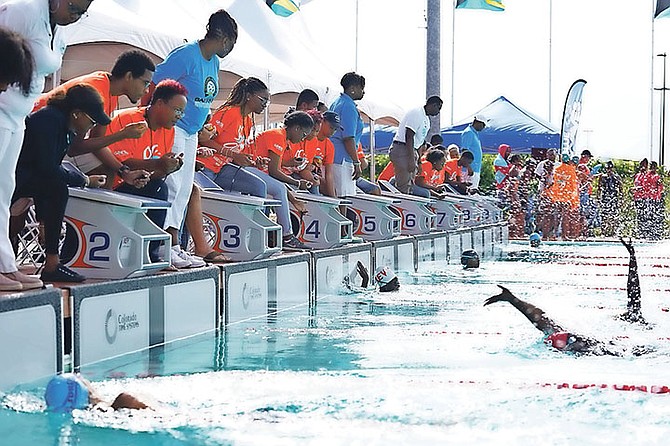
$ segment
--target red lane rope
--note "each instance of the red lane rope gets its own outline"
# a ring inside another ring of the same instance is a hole
[[[596,384],[592,383],[588,384],[584,383],[541,383],[530,384],[532,385],[547,388],[581,390],[591,388],[605,389],[621,391],[636,391],[654,394],[665,394],[670,393],[670,387],[663,385],[649,385],[621,384]],[[456,380],[446,381],[452,384],[483,385],[497,384],[490,381]],[[517,384],[508,382],[503,384],[505,386],[510,386],[527,387]]]
[[[485,332],[463,331],[429,331],[421,334],[421,336],[442,335],[463,335],[486,336],[491,336],[508,335],[508,333],[498,332]],[[630,339],[630,337],[626,335],[618,335],[613,338],[619,340],[626,339]],[[657,337],[656,340],[661,341],[670,341],[670,337]]]

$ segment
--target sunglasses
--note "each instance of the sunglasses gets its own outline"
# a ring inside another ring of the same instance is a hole
[[[270,98],[268,97],[263,97],[259,95],[256,95],[256,97],[260,100],[261,104],[261,105],[265,106],[266,105],[270,102]]]

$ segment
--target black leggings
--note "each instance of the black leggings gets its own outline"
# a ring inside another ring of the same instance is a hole
[[[44,224],[45,232],[45,250],[46,254],[59,254],[58,248],[65,211],[69,195],[68,190],[68,184],[62,179],[57,177],[55,178],[43,178],[18,186],[13,195],[12,203],[21,198],[32,198],[35,202],[36,219]]]

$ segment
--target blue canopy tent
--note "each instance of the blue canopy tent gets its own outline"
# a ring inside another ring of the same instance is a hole
[[[531,153],[531,149],[560,148],[560,131],[550,123],[521,108],[502,96],[501,96],[473,115],[453,126],[441,129],[441,134],[444,139],[444,145],[455,144],[460,145],[461,135],[464,129],[472,122],[474,115],[481,115],[489,120],[487,127],[479,133],[484,153],[497,153],[499,145],[503,143],[510,145],[515,153]],[[398,128],[391,126],[375,126],[375,149],[377,153],[386,153]],[[369,126],[364,129],[363,137],[361,141],[365,151],[369,151],[370,145],[370,134]]]

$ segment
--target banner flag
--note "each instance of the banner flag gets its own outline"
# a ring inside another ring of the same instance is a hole
[[[656,9],[654,16],[654,18],[658,18],[669,17],[670,15],[670,0],[657,0],[657,4]]]
[[[479,9],[495,11],[504,11],[505,7],[501,1],[495,0],[456,0],[456,9]]]
[[[575,154],[577,134],[579,127],[582,109],[582,101],[583,91],[586,81],[581,78],[573,83],[566,98],[561,129],[561,144],[560,153],[570,155],[571,157]]]

